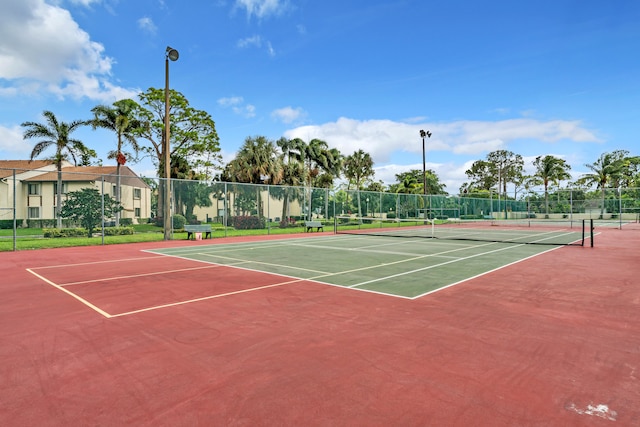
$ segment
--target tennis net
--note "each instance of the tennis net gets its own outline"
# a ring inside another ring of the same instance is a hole
[[[334,228],[336,234],[348,234],[416,238],[424,238],[512,243],[517,244],[562,245],[584,246],[586,239],[590,239],[593,247],[593,226],[591,220],[537,220],[533,219],[521,220],[451,220],[443,221],[418,218],[412,219],[388,219],[380,218],[336,216]]]

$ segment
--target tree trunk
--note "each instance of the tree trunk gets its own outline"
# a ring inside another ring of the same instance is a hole
[[[121,183],[120,170],[121,166],[119,162],[117,163],[116,172],[116,200],[120,205],[121,201]],[[115,226],[117,227],[121,224],[119,223],[120,219],[120,211],[119,211],[115,213]]]
[[[58,164],[57,188],[56,195],[56,203],[55,214],[57,221],[57,228],[60,229],[62,228],[62,219],[60,215],[61,210],[62,196],[62,165]]]

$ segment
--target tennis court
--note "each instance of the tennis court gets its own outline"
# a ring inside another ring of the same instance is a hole
[[[384,425],[604,425],[616,420],[618,426],[640,423],[640,386],[638,382],[640,329],[637,314],[640,302],[637,256],[640,243],[639,227],[596,229],[596,246],[565,246],[576,241],[575,231],[546,226],[514,234],[514,230],[490,230],[522,241],[507,243],[486,238],[472,240],[459,234],[436,237],[421,224],[402,228],[402,238],[389,237],[387,228],[371,223],[374,233],[357,223],[345,234],[311,233],[294,237],[236,238],[48,250],[2,254],[0,300],[2,346],[0,364],[3,425]],[[569,233],[564,242],[552,245],[531,243]]]

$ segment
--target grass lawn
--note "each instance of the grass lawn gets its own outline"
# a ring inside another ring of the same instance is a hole
[[[19,228],[16,232],[16,250],[23,250],[62,247],[102,245],[102,236],[86,237],[74,237],[44,238],[42,228]],[[232,227],[225,227],[219,223],[212,223],[212,238],[254,235],[281,234],[291,234],[305,232],[302,221],[299,226],[286,228],[280,228],[277,222],[269,224],[269,228],[253,230],[237,230]],[[139,242],[160,241],[164,239],[163,228],[151,224],[132,225],[135,231],[134,235],[110,236],[104,236],[104,244],[114,244]],[[14,250],[13,229],[0,229],[0,251],[10,251]],[[174,240],[187,239],[187,233],[182,231],[176,231],[172,234]],[[332,225],[326,224],[326,230],[332,229]]]

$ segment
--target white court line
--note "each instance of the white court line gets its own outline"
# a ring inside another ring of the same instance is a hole
[[[260,270],[242,267],[228,266],[228,267],[241,269],[249,271],[258,272],[265,274],[270,274],[302,280],[317,281],[317,279],[341,275],[361,271],[369,270],[381,267],[409,262],[430,257],[437,257],[449,253],[478,248],[498,244],[495,242],[489,242],[471,246],[466,246],[439,252],[435,254],[426,254],[391,262],[379,264],[343,271],[332,273],[317,271],[320,275],[305,279],[279,273],[267,272]],[[161,254],[170,257],[175,257],[194,261],[205,262],[209,262],[209,261],[194,259],[171,254]],[[283,268],[295,268],[287,265],[269,264],[272,266]],[[243,260],[250,263],[260,263],[260,262],[248,260]],[[347,288],[351,286],[340,285],[336,285]],[[225,264],[213,263],[213,264],[225,266]],[[239,261],[244,261],[240,259],[230,258]],[[205,253],[200,253],[200,255],[208,255]],[[306,269],[296,268],[304,271]],[[210,255],[214,257],[219,255]],[[308,270],[312,272],[314,270]]]
[[[504,247],[506,248],[501,248],[464,257],[421,268],[388,276],[380,278],[375,279],[348,286],[351,287],[356,287],[380,281],[398,277],[415,273],[427,270],[449,264],[457,262],[463,261],[480,256],[488,255],[489,254],[503,251],[509,249],[513,249],[509,247]]]
[[[61,264],[49,266],[31,267],[32,270],[48,269],[53,268],[62,268],[80,266],[100,264],[109,263],[113,263],[133,261],[146,260],[157,258],[161,258],[163,256],[155,254],[157,256],[138,257],[134,258],[129,258],[110,260],[97,261],[81,263],[69,264]],[[152,251],[147,253],[153,253]]]
[[[234,295],[265,289],[282,286],[288,284],[304,281],[306,279],[299,279],[253,288],[230,292],[222,294],[218,294],[184,301],[173,303],[165,304],[127,312],[111,315],[108,317],[118,317],[140,313],[154,310],[164,308],[177,306],[197,302],[202,301]]]
[[[445,265],[481,256],[506,250],[516,247],[524,246],[528,243],[522,243],[512,247],[510,246],[502,248],[497,249],[490,251],[472,255],[465,257],[456,259],[438,264],[421,268],[406,272],[396,274],[363,282],[349,286],[350,288],[354,288],[360,286],[393,278],[411,274],[442,266]],[[547,252],[549,251],[544,251],[537,254],[536,255]],[[550,237],[539,240],[546,240]],[[468,278],[464,280],[470,280]],[[570,233],[564,233],[567,234],[572,234]],[[503,266],[499,268],[506,267]],[[528,259],[528,257],[524,259]]]
[[[206,266],[192,267],[188,268],[168,270],[137,274],[120,276],[115,276],[111,277],[94,279],[82,281],[65,283],[58,285],[63,287],[90,283],[109,281],[122,279],[135,278],[157,275],[174,273],[188,271],[199,270],[203,269],[216,268],[220,266],[214,265],[208,265]]]
[[[26,270],[40,279],[63,292],[69,295],[83,304],[97,312],[107,318],[113,317],[113,316],[101,309],[79,296],[69,291],[63,287],[49,280],[28,268]]]
[[[223,255],[203,253],[200,253],[196,255],[200,255],[215,258],[219,258],[226,259],[234,261],[242,261],[246,263],[250,263],[282,268],[298,270],[322,274],[331,274],[327,272],[309,269],[299,267],[263,262],[252,260],[247,260],[229,257],[223,256]],[[219,264],[225,266],[227,264]],[[274,274],[279,274],[277,273],[271,273]]]
[[[291,246],[308,247],[314,249],[326,249],[334,251],[360,252],[375,253],[394,255],[407,256],[413,256],[416,254],[414,253],[391,251],[377,250],[367,249],[370,248],[391,245],[397,245],[400,243],[388,243],[390,244],[374,245],[369,245],[361,247],[353,248],[348,248],[328,246],[306,245],[301,245],[295,244]],[[466,248],[472,248],[478,245],[467,245]],[[436,254],[430,254],[433,256],[439,256]],[[459,247],[461,245],[455,245]]]
[[[447,285],[424,293],[411,298],[412,299],[417,299],[422,297],[442,290],[474,279],[502,269],[535,257],[551,251],[556,250],[562,248],[562,246],[558,246],[539,253],[534,254],[529,256],[512,262],[502,266],[500,266],[488,271],[480,273],[476,275]]]

